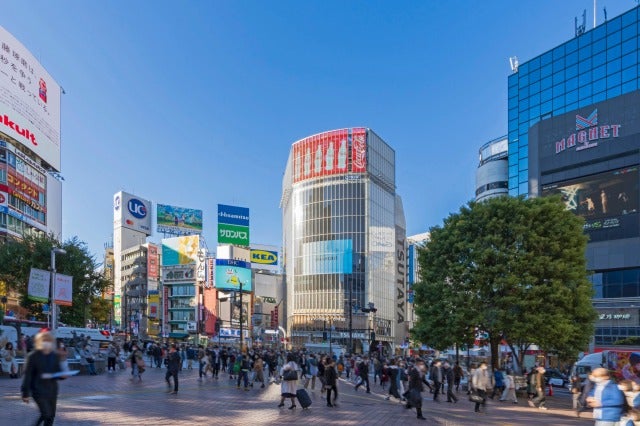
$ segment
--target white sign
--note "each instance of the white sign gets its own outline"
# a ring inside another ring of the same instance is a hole
[[[54,302],[59,305],[70,306],[72,305],[72,277],[67,275],[60,274],[56,273],[55,278]]]
[[[114,228],[121,227],[131,229],[143,233],[147,235],[151,235],[151,202],[131,194],[122,191],[114,194]]]
[[[390,253],[394,252],[395,237],[395,233],[393,228],[387,227],[369,226],[369,252],[385,252]]]
[[[61,92],[60,87],[39,62],[23,45],[8,32],[0,26],[0,131],[8,135],[37,154],[55,169],[60,171],[60,102]]]
[[[50,272],[45,270],[31,268],[28,286],[28,298],[40,302],[46,302],[49,300],[50,280]]]

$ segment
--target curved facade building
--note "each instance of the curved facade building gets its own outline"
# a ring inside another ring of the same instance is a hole
[[[480,163],[476,172],[476,201],[480,201],[494,197],[508,195],[508,140],[507,135],[490,141],[481,147],[479,151],[479,159]]]
[[[402,204],[395,191],[395,151],[370,129],[352,128],[320,133],[295,142],[291,149],[283,181],[283,193],[281,204],[283,210],[284,270],[286,277],[286,314],[288,335],[292,344],[297,346],[309,342],[317,343],[331,339],[334,344],[343,344],[348,351],[366,352],[374,339],[374,348],[391,349],[395,340],[403,340],[406,333],[405,309],[406,303],[406,234]]]

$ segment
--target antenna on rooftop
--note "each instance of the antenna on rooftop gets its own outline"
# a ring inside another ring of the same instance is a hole
[[[578,26],[578,19],[576,16],[574,19],[575,31],[575,35],[576,37],[580,36],[585,33],[586,25],[586,9],[583,10],[582,20],[582,24]]]
[[[519,61],[518,60],[517,56],[513,56],[509,58],[510,65],[513,72],[518,72]]]

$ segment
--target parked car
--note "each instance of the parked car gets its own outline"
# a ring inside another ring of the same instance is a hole
[[[569,381],[568,377],[560,372],[559,370],[555,369],[547,369],[544,375],[545,377],[545,383],[553,386],[560,387],[565,387],[568,385]]]

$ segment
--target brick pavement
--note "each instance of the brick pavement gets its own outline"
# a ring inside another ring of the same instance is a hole
[[[529,408],[523,399],[518,405],[489,401],[487,414],[473,414],[473,406],[461,392],[459,404],[437,403],[430,400],[426,391],[423,408],[427,421],[417,421],[414,410],[407,410],[399,402],[386,401],[384,393],[378,385],[372,385],[372,394],[366,394],[364,390],[354,391],[352,384],[340,381],[338,407],[329,408],[319,390],[310,393],[314,402],[309,410],[278,408],[280,389],[279,385],[271,385],[264,389],[257,387],[247,392],[237,388],[227,375],[219,380],[207,379],[199,383],[196,370],[181,373],[179,395],[169,395],[163,378],[165,370],[150,369],[144,374],[142,383],[128,381],[130,376],[126,371],[98,376],[77,376],[61,382],[61,388],[56,425],[190,425],[194,424],[217,425],[268,425],[272,424],[337,425],[369,425],[416,424],[447,426],[468,425],[592,425],[593,421],[586,418],[590,414],[583,414],[584,419],[577,419],[569,408],[571,400],[567,395],[549,398],[549,410],[545,411]],[[33,401],[28,406],[19,399],[20,381],[0,378],[0,416],[3,425],[18,426],[33,424],[37,416],[37,409]]]

